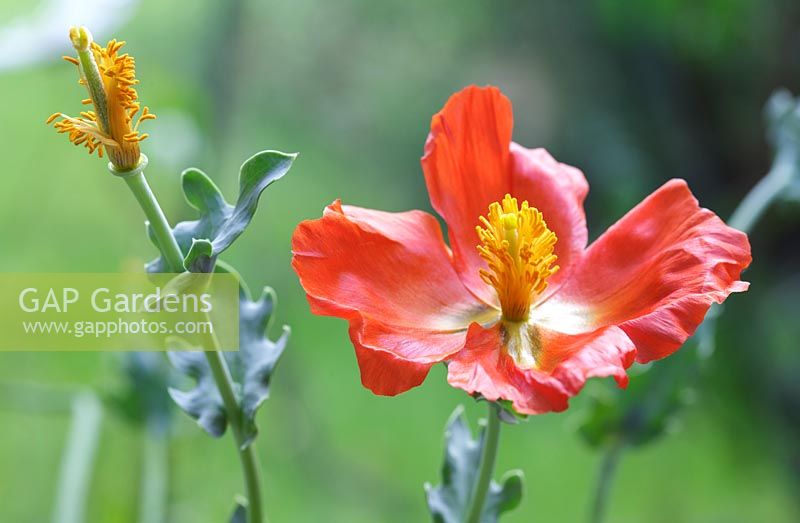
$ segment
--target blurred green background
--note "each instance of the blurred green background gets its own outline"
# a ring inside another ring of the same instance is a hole
[[[800,87],[800,4],[792,0],[522,1],[257,0],[203,1],[116,0],[19,2],[0,0],[0,77],[3,171],[0,192],[1,270],[7,272],[110,272],[136,269],[155,252],[145,237],[141,212],[122,183],[107,174],[104,162],[75,148],[43,123],[51,112],[78,113],[83,95],[73,67],[58,58],[68,51],[67,27],[87,22],[99,42],[118,36],[137,59],[140,97],[158,116],[142,149],[150,156],[149,178],[172,222],[193,217],[179,191],[179,171],[190,165],[206,170],[232,198],[240,162],[257,150],[269,148],[302,153],[288,176],[267,191],[253,225],[227,256],[253,287],[270,284],[279,295],[276,324],[290,323],[294,333],[273,382],[272,397],[260,412],[258,450],[265,472],[266,507],[272,522],[412,522],[428,520],[422,483],[439,481],[443,427],[454,406],[463,402],[473,423],[486,408],[445,384],[444,368],[435,368],[424,385],[397,398],[377,398],[361,386],[345,322],[312,316],[290,264],[290,236],[298,221],[317,217],[331,200],[386,210],[430,209],[419,162],[430,119],[451,93],[470,83],[499,85],[515,103],[515,141],[548,148],[559,160],[582,168],[591,185],[587,208],[592,239],[669,177],[685,177],[702,203],[725,218],[770,165],[771,155],[764,138],[762,106],[775,87]],[[755,261],[745,278],[753,283],[750,293],[733,296],[719,325],[719,347],[695,400],[671,435],[625,456],[609,503],[609,522],[788,522],[800,520],[800,246],[800,206],[781,205],[771,209],[751,236]],[[127,387],[119,356],[114,354],[2,353],[0,365],[0,522],[49,521],[70,416],[53,408],[70,388],[90,387],[105,399],[117,396]],[[498,469],[523,468],[529,489],[522,505],[503,521],[584,521],[600,458],[574,433],[588,402],[584,393],[566,413],[536,417],[503,431]],[[242,485],[231,438],[216,442],[176,411],[169,451],[169,522],[224,522]],[[88,506],[88,522],[136,522],[142,458],[141,430],[107,400]]]

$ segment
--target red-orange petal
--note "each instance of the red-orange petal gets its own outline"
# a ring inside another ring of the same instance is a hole
[[[540,306],[534,314],[551,319],[543,323],[556,328],[566,318],[580,318],[581,324],[566,327],[571,330],[590,330],[616,324],[631,338],[637,349],[637,361],[646,362],[670,355],[696,330],[712,303],[721,303],[732,292],[746,291],[747,284],[739,280],[740,274],[751,262],[750,246],[746,234],[729,227],[711,211],[700,208],[684,180],[671,180],[653,193],[621,219],[589,247],[580,263],[575,267],[573,275],[552,298]]]
[[[351,321],[350,334],[351,340],[354,346],[363,386],[378,395],[393,396],[404,392],[423,383],[433,363],[418,363],[404,359],[391,352],[364,345],[361,340],[361,320]]]
[[[556,162],[543,150],[527,150],[511,142],[513,119],[511,103],[497,88],[470,86],[452,96],[441,111],[433,117],[422,164],[432,206],[446,221],[456,269],[465,285],[486,303],[497,305],[496,291],[481,280],[478,269],[486,267],[477,250],[478,239],[475,229],[481,216],[486,214],[490,204],[501,200],[506,193],[521,201],[525,200],[542,211],[549,228],[557,234],[556,253],[564,276],[568,273],[568,265],[579,256],[586,245],[587,232],[582,204],[589,186],[579,170]],[[553,281],[556,285],[563,276],[557,274]]]
[[[558,162],[544,149],[527,149],[515,143],[511,143],[511,194],[520,201],[526,200],[541,212],[549,229],[557,235],[557,241],[554,250],[560,270],[548,279],[548,289],[540,298],[544,298],[557,289],[558,285],[567,278],[575,262],[579,260],[585,250],[588,239],[588,232],[583,204],[589,190],[589,185],[583,173],[577,168]]]
[[[538,336],[544,353],[559,355],[559,362],[543,361],[543,365],[555,365],[551,368],[523,370],[517,367],[504,349],[504,327],[500,323],[486,329],[474,323],[470,328],[464,350],[450,358],[448,362],[448,382],[455,387],[461,388],[471,394],[479,393],[490,401],[503,400],[511,401],[516,411],[530,415],[565,410],[568,406],[568,399],[578,393],[589,377],[613,376],[622,387],[628,384],[625,370],[633,361],[635,350],[629,338],[617,327],[609,327],[590,333],[570,335],[539,328]]]
[[[479,217],[486,214],[490,203],[501,200],[510,190],[510,147],[513,122],[511,103],[497,88],[470,86],[451,96],[441,111],[433,116],[422,165],[432,206],[446,221],[456,268],[465,285],[488,303],[496,303],[495,291],[480,279],[477,268],[485,266],[476,249],[478,238],[474,228],[479,224]]]
[[[437,221],[432,215],[419,211],[393,213],[343,206],[337,201],[326,208],[321,219],[305,221],[298,225],[292,239],[293,265],[307,294],[318,301],[314,304],[322,314],[346,318],[352,311],[390,325],[437,330],[466,329],[474,315],[485,308],[461,283],[455,272]]]
[[[448,360],[448,384],[465,390],[469,395],[478,393],[490,401],[504,400],[511,401],[518,412],[528,414],[536,414],[554,411],[562,411],[567,408],[569,395],[561,383],[554,378],[543,374],[526,372],[518,368],[503,349],[502,328],[498,323],[488,329],[473,323],[468,332],[465,348]]]
[[[297,228],[292,239],[293,265],[307,294],[312,312],[347,319],[350,323],[350,335],[356,350],[365,386],[381,394],[395,394],[421,382],[430,366],[462,348],[468,325],[477,318],[484,319],[499,314],[489,309],[465,288],[456,274],[436,218],[424,212],[391,213],[343,206],[338,201],[327,207],[321,219],[303,222]]]

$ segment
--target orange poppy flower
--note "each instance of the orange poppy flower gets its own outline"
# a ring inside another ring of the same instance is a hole
[[[338,200],[326,208],[321,219],[300,223],[293,236],[293,263],[314,313],[348,319],[364,386],[377,394],[396,395],[422,383],[434,363],[446,362],[449,384],[492,401],[508,400],[519,413],[532,414],[563,410],[589,377],[612,376],[622,388],[627,384],[626,369],[635,361],[644,363],[670,355],[694,332],[711,305],[748,288],[739,278],[752,259],[747,235],[725,225],[712,211],[701,208],[683,180],[670,180],[634,208],[587,248],[588,235],[583,204],[589,185],[580,170],[555,161],[544,149],[527,149],[511,141],[513,119],[510,101],[497,89],[470,87],[454,95],[433,119],[422,163],[431,203],[448,226],[449,247],[434,216],[421,211],[392,213],[341,205]]]

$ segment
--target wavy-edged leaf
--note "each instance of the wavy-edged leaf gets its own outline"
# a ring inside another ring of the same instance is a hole
[[[445,457],[442,469],[442,484],[435,487],[429,484],[425,486],[429,508],[435,523],[462,523],[467,516],[474,488],[478,478],[478,471],[481,455],[485,441],[485,428],[482,428],[478,439],[474,439],[466,419],[463,407],[459,406],[455,409],[448,422],[445,434]],[[500,515],[518,506],[521,501],[523,493],[523,475],[521,471],[515,470],[505,474],[499,483],[492,481],[481,514],[481,523],[496,523]]]
[[[240,169],[239,194],[235,205],[228,204],[219,189],[207,175],[198,169],[187,169],[182,176],[183,191],[187,201],[199,214],[198,220],[181,222],[174,227],[173,233],[184,256],[184,266],[191,273],[236,272],[216,259],[247,227],[255,214],[261,194],[271,184],[287,173],[297,155],[273,151],[261,151],[245,161]],[[223,353],[233,378],[234,391],[241,409],[242,432],[245,436],[242,447],[249,445],[257,434],[255,419],[257,410],[267,397],[272,373],[288,339],[289,331],[287,326],[277,341],[270,340],[266,334],[275,304],[275,293],[268,287],[257,300],[253,301],[240,276],[240,302],[239,351]],[[201,352],[171,352],[169,357],[178,369],[196,382],[194,387],[186,391],[172,389],[170,393],[178,405],[191,416],[212,436],[220,437],[227,428],[228,419],[205,355]],[[148,273],[169,272],[169,268],[162,256],[147,265]],[[154,241],[152,229],[148,228],[150,236]]]
[[[169,338],[167,342],[170,348],[183,350],[174,350],[167,353],[171,363],[179,372],[195,380],[195,386],[186,392],[175,388],[169,388],[169,394],[178,406],[191,417],[208,433],[215,438],[223,435],[227,426],[227,416],[224,405],[204,353],[199,351],[187,351],[186,341],[179,338]]]
[[[275,151],[264,151],[254,155],[243,163],[240,170],[239,185],[239,196],[232,213],[219,230],[213,240],[213,255],[218,255],[229,247],[245,229],[249,224],[256,211],[261,193],[270,185],[285,175],[288,171],[297,155],[283,153]]]
[[[286,347],[290,331],[289,326],[283,326],[282,333],[276,341],[269,340],[267,334],[276,300],[276,296],[272,288],[266,287],[257,301],[251,301],[245,288],[240,289],[240,349],[235,358],[231,369],[234,376],[241,385],[241,406],[243,413],[244,433],[246,437],[243,445],[248,446],[257,435],[255,417],[258,409],[269,396],[271,377],[279,359]]]
[[[290,330],[284,325],[282,335],[274,342],[267,335],[276,300],[274,291],[266,287],[258,300],[252,300],[246,287],[240,285],[239,351],[224,353],[234,384],[234,390],[241,408],[242,430],[245,438],[242,444],[243,448],[249,445],[257,435],[255,420],[258,408],[268,396],[271,378],[276,365],[286,346]],[[224,434],[228,422],[223,403],[213,379],[209,365],[203,352],[191,351],[169,352],[169,358],[178,370],[196,381],[195,387],[187,391],[171,389],[170,394],[182,410],[191,416],[212,436],[218,437]]]
[[[239,194],[235,205],[228,204],[220,190],[208,176],[199,169],[191,168],[182,172],[182,187],[186,200],[201,215],[197,220],[181,222],[174,227],[173,233],[181,250],[186,256],[186,269],[192,272],[208,272],[213,268],[214,258],[226,250],[244,231],[251,221],[257,209],[259,197],[270,184],[285,176],[297,155],[273,151],[262,151],[247,159],[240,168],[239,181]],[[152,273],[171,272],[162,256],[147,264],[147,271]],[[156,246],[152,230],[148,225],[148,234]]]

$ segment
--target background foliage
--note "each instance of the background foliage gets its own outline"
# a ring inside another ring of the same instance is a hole
[[[245,240],[231,249],[229,257],[256,290],[266,283],[276,289],[280,303],[275,324],[291,323],[293,334],[272,384],[271,398],[259,412],[259,450],[266,472],[266,506],[273,521],[409,522],[427,520],[423,481],[438,481],[444,424],[456,404],[463,403],[472,422],[485,408],[445,385],[443,368],[436,368],[423,386],[395,399],[377,398],[361,387],[344,321],[312,317],[290,265],[290,236],[297,221],[318,216],[325,205],[339,196],[346,203],[391,210],[430,209],[418,161],[430,119],[451,93],[469,83],[499,85],[515,102],[515,141],[548,148],[559,160],[581,167],[592,185],[587,205],[592,239],[669,177],[685,177],[703,204],[725,217],[771,163],[760,110],[775,87],[800,88],[800,5],[790,0],[539,1],[258,1],[48,0],[35,5],[0,0],[0,75],[3,181],[0,193],[1,271],[91,272],[136,270],[155,254],[144,233],[139,209],[122,184],[107,174],[103,163],[71,147],[43,123],[52,111],[76,112],[83,96],[72,67],[56,58],[67,51],[67,25],[93,21],[98,41],[120,36],[137,59],[141,97],[159,116],[142,148],[150,157],[149,177],[172,222],[195,218],[182,201],[178,173],[191,165],[212,173],[225,194],[235,194],[238,165],[255,151],[267,148],[301,152],[290,174],[268,190]],[[717,352],[676,433],[632,452],[623,460],[610,502],[611,522],[796,521],[800,515],[800,350],[799,205],[772,208],[751,237],[756,262],[747,273],[753,290],[732,298],[720,320]],[[46,521],[51,513],[58,464],[69,420],[54,407],[67,389],[89,386],[108,399],[130,388],[117,355],[0,353],[0,521]],[[497,470],[524,469],[528,495],[503,521],[579,521],[586,513],[599,458],[575,432],[589,399],[584,395],[565,414],[536,417],[504,431]],[[169,511],[172,522],[223,521],[241,482],[232,451],[203,434],[188,417],[175,413],[170,451]],[[140,424],[107,407],[91,492],[89,521],[136,521],[141,452]]]

